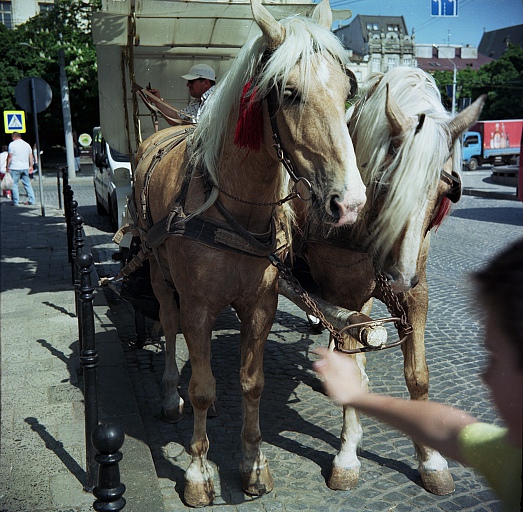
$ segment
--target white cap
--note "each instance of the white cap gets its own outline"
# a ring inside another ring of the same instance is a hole
[[[202,78],[214,81],[216,80],[215,72],[211,66],[204,64],[198,64],[191,67],[188,74],[181,76],[187,80],[195,80],[199,78]]]

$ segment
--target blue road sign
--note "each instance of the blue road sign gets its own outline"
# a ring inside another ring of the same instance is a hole
[[[431,15],[435,17],[458,17],[458,0],[431,0]]]

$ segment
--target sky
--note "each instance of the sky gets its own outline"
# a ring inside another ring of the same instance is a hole
[[[346,21],[341,22],[341,26],[348,24],[356,15],[386,15],[403,16],[410,36],[414,28],[416,43],[468,45],[478,47],[482,37],[483,33],[510,26],[523,24],[523,0],[458,0],[458,16],[454,18],[449,17],[439,18],[431,16],[431,3],[436,0],[330,0],[331,8],[336,9],[350,9],[353,17]],[[338,28],[338,22],[334,22],[333,29]]]

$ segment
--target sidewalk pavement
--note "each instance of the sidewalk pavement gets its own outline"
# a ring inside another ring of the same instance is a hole
[[[0,512],[84,512],[92,510],[93,495],[82,490],[85,479],[85,448],[82,374],[78,351],[78,331],[70,266],[68,262],[65,220],[62,210],[46,207],[46,216],[42,218],[39,206],[13,207],[3,197],[0,205],[1,245],[1,342],[0,346],[1,366]],[[123,459],[120,464],[121,480],[125,485],[126,511],[161,512],[165,510],[155,468],[125,362],[122,346],[112,322],[108,317],[109,309],[103,293],[96,291],[94,302],[96,342],[98,355],[99,422],[116,424],[124,429]],[[494,184],[489,179],[490,169],[463,173],[464,194],[515,199],[515,188]],[[90,239],[86,236],[84,252],[89,252]],[[90,175],[84,174],[77,179],[91,179]],[[93,271],[92,282],[99,280]]]
[[[85,480],[85,452],[83,382],[78,350],[78,327],[75,311],[71,269],[68,261],[65,219],[62,211],[46,206],[46,216],[42,217],[38,205],[14,207],[3,197],[0,205],[1,241],[1,368],[0,512],[82,512],[93,510],[94,495],[83,491]],[[156,474],[127,370],[120,340],[108,316],[108,306],[103,293],[96,290],[94,302],[96,340],[98,355],[99,422],[118,425],[125,430],[125,441],[121,450],[124,456],[120,464],[121,480],[126,486],[126,511],[159,512],[164,510]],[[97,275],[93,272],[92,283],[97,283]],[[84,250],[89,251],[88,238]]]

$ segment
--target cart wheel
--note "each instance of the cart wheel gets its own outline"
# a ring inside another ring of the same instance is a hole
[[[311,330],[316,333],[322,333],[324,329],[324,328],[319,319],[313,315],[307,314],[307,319]]]
[[[135,320],[136,339],[135,348],[144,348],[146,341],[146,328],[145,315],[142,311],[135,310],[135,316],[134,314]]]

